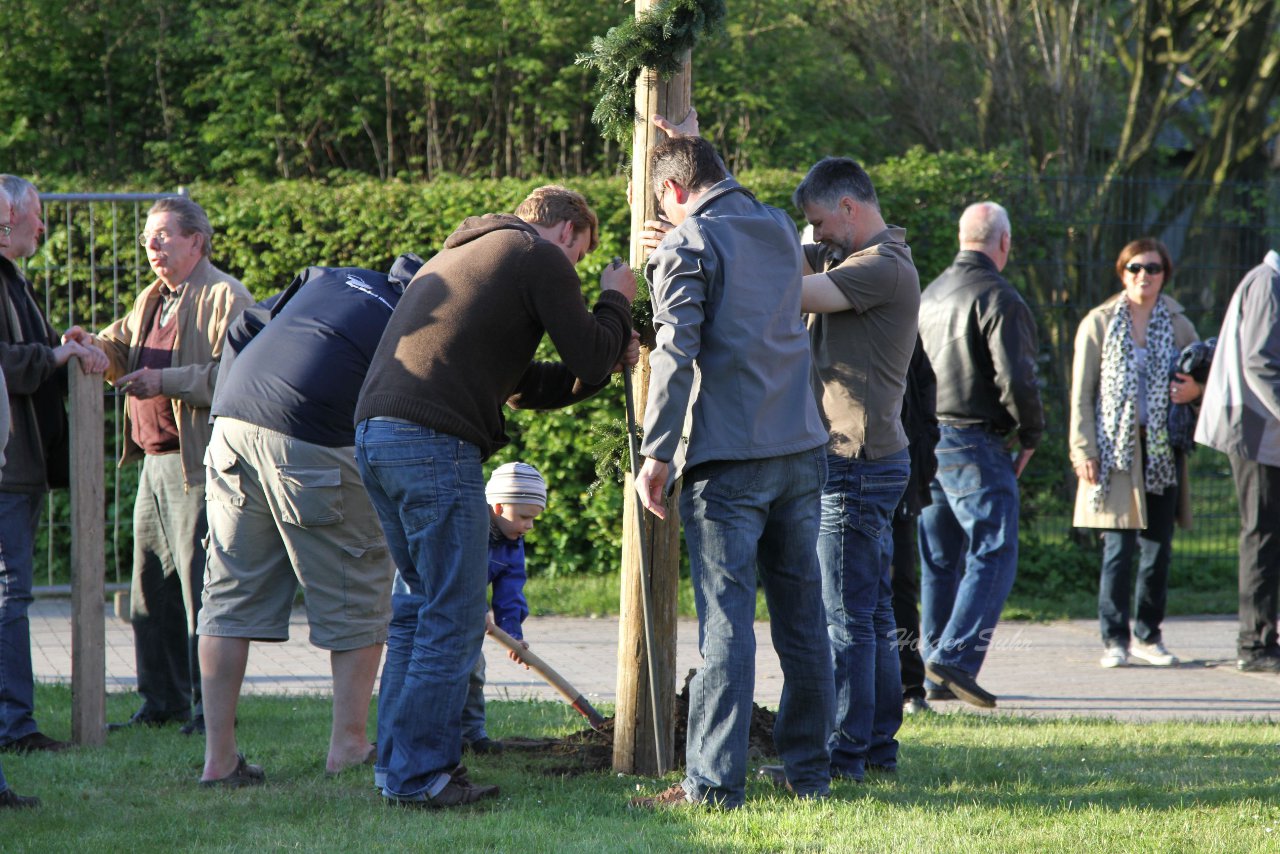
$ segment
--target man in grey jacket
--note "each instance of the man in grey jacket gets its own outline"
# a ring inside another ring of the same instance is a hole
[[[1277,641],[1277,605],[1280,598],[1280,253],[1269,251],[1263,262],[1245,275],[1231,299],[1219,336],[1214,362],[1206,384],[1195,440],[1229,455],[1240,510],[1238,667],[1241,671],[1280,673],[1280,646]]]
[[[648,457],[635,483],[644,506],[661,518],[668,478],[684,474],[680,505],[688,548],[704,664],[691,683],[685,781],[655,796],[633,801],[638,807],[669,807],[692,803],[734,808],[743,805],[754,678],[754,618],[757,571],[770,607],[772,638],[786,679],[775,736],[789,785],[802,797],[827,797],[830,777],[827,741],[834,702],[831,657],[813,653],[827,648],[816,547],[827,438],[811,387],[811,356],[800,309],[802,258],[795,227],[785,213],[762,204],[730,177],[709,141],[679,136],[660,143],[652,153],[650,179],[664,216],[675,225],[647,261],[657,334],[642,451]],[[692,416],[684,444],[686,413]]]
[[[925,350],[937,376],[937,412],[941,436],[935,452],[939,467],[931,486],[932,504],[921,512],[919,524],[922,571],[921,629],[931,699],[961,699],[980,707],[993,707],[997,699],[975,681],[1016,574],[1018,551],[1019,493],[1017,480],[1034,451],[1045,426],[1036,373],[1037,333],[1029,307],[1002,274],[1010,253],[1011,231],[1007,212],[998,204],[983,201],[964,210],[959,223],[960,251],[952,264],[922,293],[919,328]],[[1020,449],[1011,456],[1009,449],[1015,439]]]

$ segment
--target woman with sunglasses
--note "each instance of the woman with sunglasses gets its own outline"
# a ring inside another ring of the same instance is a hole
[[[1075,340],[1069,441],[1070,458],[1078,478],[1074,526],[1102,529],[1103,553],[1098,604],[1104,654],[1100,662],[1103,667],[1123,666],[1133,657],[1159,667],[1179,663],[1163,644],[1161,625],[1165,612],[1174,523],[1190,526],[1190,512],[1185,453],[1171,445],[1168,424],[1171,404],[1197,402],[1203,387],[1187,374],[1170,375],[1181,349],[1199,337],[1179,304],[1163,292],[1174,271],[1167,247],[1160,241],[1149,237],[1132,241],[1122,249],[1114,266],[1123,290],[1089,312],[1081,323]],[[1132,636],[1130,630],[1131,568],[1137,554],[1136,603]]]

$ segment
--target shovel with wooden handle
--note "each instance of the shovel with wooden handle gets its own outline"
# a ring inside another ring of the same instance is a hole
[[[569,682],[542,659],[502,629],[494,625],[487,627],[487,634],[515,655],[519,663],[526,665],[560,693],[569,704],[587,719],[591,728],[601,732],[605,719]]]

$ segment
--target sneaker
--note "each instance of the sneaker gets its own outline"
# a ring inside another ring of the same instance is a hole
[[[1161,641],[1156,641],[1152,643],[1144,643],[1135,640],[1130,646],[1129,654],[1154,666],[1166,667],[1179,664],[1179,659],[1168,651]]]
[[[37,731],[10,742],[0,747],[0,752],[4,752],[21,754],[37,752],[60,752],[68,749],[73,746],[70,742],[55,740]]]
[[[904,715],[918,715],[928,713],[933,711],[929,705],[926,697],[910,697],[904,700],[903,707],[903,711]]]
[[[1104,668],[1114,668],[1127,665],[1129,652],[1123,646],[1108,646],[1104,654],[1100,660],[1100,665]]]
[[[383,795],[388,805],[419,809],[442,809],[472,804],[484,799],[495,798],[499,796],[499,787],[495,785],[476,785],[469,782],[465,775],[465,769],[460,766],[461,774],[455,773],[460,769],[455,769],[448,782],[441,791],[432,797],[421,797],[414,799],[404,799]]]
[[[960,699],[979,708],[995,708],[997,703],[997,697],[979,686],[973,676],[957,667],[933,663],[925,663],[925,671],[930,680],[950,689]]]
[[[682,784],[676,784],[652,796],[631,798],[629,803],[631,807],[650,810],[660,810],[675,809],[698,804],[690,799]]]
[[[1280,654],[1269,651],[1256,653],[1245,658],[1238,659],[1237,664],[1238,670],[1245,672],[1280,673]]]
[[[926,690],[926,701],[954,701],[959,699],[953,691],[945,687],[938,687],[936,688],[930,688]]]
[[[0,809],[28,809],[40,806],[40,800],[36,797],[19,795],[10,788],[7,788],[0,792]]]

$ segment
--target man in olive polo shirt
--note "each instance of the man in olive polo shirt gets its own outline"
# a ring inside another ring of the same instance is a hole
[[[812,167],[792,196],[812,228],[815,242],[804,246],[806,265],[802,296],[817,374],[815,389],[831,437],[826,451],[829,473],[822,499],[822,525],[818,544],[828,628],[835,660],[836,724],[830,740],[832,776],[861,780],[867,768],[896,769],[898,732],[902,717],[901,683],[892,604],[892,518],[909,478],[908,441],[901,422],[901,407],[917,332],[920,292],[918,276],[903,229],[885,224],[872,182],[860,165],[850,158],[826,157]]]

